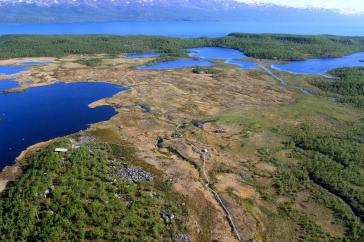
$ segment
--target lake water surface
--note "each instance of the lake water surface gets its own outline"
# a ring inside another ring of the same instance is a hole
[[[21,66],[0,66],[0,74],[5,75],[9,75],[16,74],[25,70],[25,68]]]
[[[295,74],[299,74],[318,75],[324,74],[333,69],[347,67],[351,67],[364,66],[364,62],[360,62],[364,57],[364,52],[360,52],[354,54],[342,57],[336,58],[324,58],[310,59],[302,61],[292,61],[285,64],[273,64],[271,68],[278,70]]]
[[[107,106],[103,106],[92,109],[87,106],[89,104],[100,99],[112,96],[117,93],[127,89],[116,85],[98,82],[60,83],[39,87],[29,88],[23,92],[5,93],[1,92],[8,88],[17,87],[17,82],[10,80],[0,80],[0,170],[6,166],[12,164],[21,151],[36,143],[58,137],[74,133],[87,128],[89,124],[95,123],[110,119],[116,112],[113,107]]]
[[[124,55],[128,58],[146,58],[157,57],[161,55],[159,53],[151,52],[147,52],[143,53],[128,53]]]
[[[245,57],[245,55],[241,52],[240,51],[228,48],[210,47],[198,47],[200,48],[196,48],[186,49],[189,51],[189,55],[190,57],[194,57],[206,59],[220,59],[224,60],[231,59],[240,59]]]
[[[4,92],[2,91],[6,91],[5,90],[13,88],[18,87],[18,83],[12,80],[0,80],[0,95]]]
[[[46,61],[25,61],[20,64],[22,65],[27,66],[31,66],[42,65],[47,64],[50,62]]]
[[[228,48],[210,47],[201,47],[199,48],[194,48],[188,49],[190,58],[191,57],[193,57],[213,60],[211,59],[225,60],[225,63],[238,66],[241,69],[246,70],[257,69],[257,65],[253,62],[248,60],[244,54],[243,52],[236,50]]]
[[[225,63],[238,66],[240,69],[247,70],[251,70],[258,69],[257,63],[256,65],[254,62],[245,60],[241,60],[231,59],[233,60],[229,60],[225,61]]]
[[[59,24],[55,23],[45,24],[0,24],[0,35],[9,34],[103,34],[126,35],[159,35],[177,37],[214,37],[223,36],[233,32],[254,33],[276,33],[299,34],[326,34],[339,35],[364,36],[364,24],[359,22],[353,23],[329,22],[331,23],[315,22],[269,22],[257,21],[231,22],[221,21],[217,22],[197,21],[151,21],[145,22],[137,21],[135,22],[115,22],[93,23],[79,23]]]
[[[225,64],[226,63],[238,66],[241,69],[256,69],[256,64],[248,60],[244,59],[245,57],[244,53],[240,52],[240,51],[228,48],[210,47],[201,47],[188,49],[190,59],[182,59],[170,61],[161,62],[150,65],[137,67],[137,69],[144,70],[155,70],[172,69],[176,69],[196,67],[207,67],[215,65],[211,60],[225,60]]]

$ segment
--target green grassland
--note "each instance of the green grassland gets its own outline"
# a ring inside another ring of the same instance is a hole
[[[193,38],[189,39],[160,37],[138,36],[119,36],[97,35],[84,35],[80,36],[74,35],[50,35],[46,36],[34,35],[10,35],[0,36],[0,59],[5,59],[23,57],[61,57],[72,54],[95,54],[104,53],[117,55],[121,53],[157,51],[163,54],[161,58],[166,59],[176,57],[185,56],[185,52],[181,49],[202,46],[210,46],[234,48],[242,51],[251,57],[263,59],[286,60],[299,60],[314,57],[329,57],[340,56],[364,50],[364,38],[360,37],[316,36],[280,35],[268,35],[242,34],[234,33],[225,37],[215,38]]]
[[[241,128],[241,152],[245,153],[249,152],[258,154],[260,161],[270,164],[276,168],[274,172],[267,174],[253,168],[250,171],[259,176],[268,177],[272,181],[269,185],[263,184],[254,179],[246,179],[246,174],[241,179],[257,188],[267,202],[272,203],[276,210],[271,210],[254,203],[264,215],[267,224],[282,222],[286,223],[287,228],[283,234],[288,236],[290,228],[295,231],[289,237],[279,237],[283,235],[275,226],[269,226],[263,234],[265,239],[272,240],[279,238],[291,241],[363,241],[364,237],[364,143],[364,111],[351,105],[335,102],[329,98],[325,92],[327,88],[322,88],[322,96],[306,95],[299,95],[295,103],[283,106],[256,111],[247,111],[231,110],[222,115],[218,122],[222,124],[232,124]],[[296,82],[300,79],[308,87],[314,90],[316,86],[323,87],[317,83],[328,82],[332,83],[345,82],[344,78],[350,77],[361,84],[362,78],[358,77],[359,68],[333,71],[341,78],[316,82],[317,77],[310,77],[311,81],[306,82],[307,77],[296,77]],[[257,145],[253,139],[259,134],[266,138],[264,144]],[[321,221],[325,217],[330,217],[329,226]],[[324,87],[331,86],[325,83]]]

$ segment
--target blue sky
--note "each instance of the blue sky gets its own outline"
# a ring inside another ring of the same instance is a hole
[[[350,14],[360,13],[364,13],[364,0],[238,0],[238,1],[250,3],[270,3],[288,6],[295,7],[314,7],[339,10],[341,13]]]

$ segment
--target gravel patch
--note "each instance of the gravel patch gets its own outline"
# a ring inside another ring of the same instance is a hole
[[[142,168],[138,167],[128,167],[130,168],[126,168],[120,171],[120,177],[125,180],[131,182],[142,182],[153,181],[153,175],[149,172],[143,170]]]

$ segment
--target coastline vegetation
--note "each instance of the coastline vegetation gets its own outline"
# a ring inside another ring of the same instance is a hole
[[[262,59],[271,59],[287,61],[300,60],[317,57],[323,58],[332,57],[337,57],[350,54],[354,52],[364,51],[364,37],[346,37],[326,35],[309,36],[301,35],[264,34],[247,34],[233,33],[224,38],[221,39],[223,42],[222,46],[226,45],[232,48],[243,50],[246,55],[252,57]]]
[[[167,59],[185,56],[186,52],[182,49],[203,46],[220,47],[233,48],[242,51],[248,56],[256,58],[286,61],[293,60],[300,60],[315,57],[331,57],[340,56],[364,50],[364,38],[360,37],[349,37],[329,36],[325,35],[315,36],[252,34],[246,34],[232,33],[227,36],[218,38],[175,38],[155,36],[122,36],[100,35],[10,35],[0,36],[0,59],[4,59],[24,57],[61,57],[74,54],[116,54],[125,53],[158,52],[163,55],[158,58]]]
[[[322,90],[330,94],[333,94],[338,102],[345,103],[350,103],[356,107],[364,109],[364,67],[356,67],[352,68],[342,68],[331,71],[330,74],[336,78],[334,79],[318,80],[311,82],[316,86]]]
[[[170,187],[157,177],[153,181],[145,182],[132,182],[120,178],[120,171],[128,166],[132,166],[136,159],[129,148],[103,143],[91,143],[83,145],[77,149],[71,149],[71,145],[68,139],[59,139],[41,150],[31,155],[27,159],[27,165],[22,176],[3,194],[0,200],[0,241],[83,241],[87,240],[112,241],[155,241],[172,240],[184,229],[183,225],[186,211],[171,195],[168,197]],[[166,224],[160,216],[163,211],[174,215],[175,219]],[[70,151],[66,153],[54,153],[55,147],[67,147]]]

